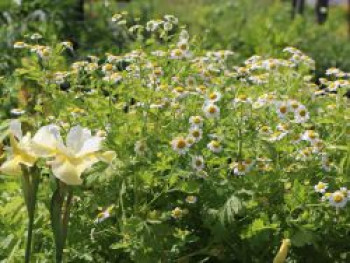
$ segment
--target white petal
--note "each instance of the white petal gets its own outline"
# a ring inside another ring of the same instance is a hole
[[[103,140],[103,138],[97,136],[89,138],[90,139],[85,140],[81,149],[77,155],[80,156],[81,156],[98,151],[99,151],[101,147],[101,143]]]
[[[21,139],[23,135],[22,133],[21,126],[21,122],[17,119],[15,119],[10,121],[9,129],[12,134],[18,139]]]
[[[81,174],[77,166],[69,161],[69,160],[65,158],[58,157],[53,161],[51,162],[52,168],[52,169],[54,176],[63,182],[68,185],[79,185],[83,182],[82,181],[80,177]]]
[[[49,125],[43,127],[39,129],[35,135],[32,140],[32,146],[33,152],[35,152],[38,156],[45,157],[52,156],[55,152],[58,146],[58,144],[62,143],[62,140],[60,136],[58,127],[54,125]]]
[[[75,126],[71,128],[67,136],[66,143],[67,147],[72,149],[75,153],[78,153],[80,151],[84,144],[84,141],[90,138],[91,137],[91,133],[90,130],[86,129],[84,129],[80,126]]]
[[[18,162],[18,159],[16,158],[12,158],[4,162],[0,168],[0,172],[5,174],[8,175],[18,175],[22,173],[21,168]]]

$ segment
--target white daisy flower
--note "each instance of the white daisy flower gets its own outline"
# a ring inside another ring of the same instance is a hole
[[[282,102],[278,103],[277,102],[277,107],[276,111],[280,119],[285,119],[289,111],[288,105],[286,103]]]
[[[301,105],[298,101],[294,100],[289,100],[288,102],[288,106],[290,110],[291,111],[295,112]]]
[[[347,199],[349,202],[350,196],[350,191],[345,187],[341,187],[340,190],[344,195]]]
[[[216,91],[215,91],[211,93],[210,93],[207,98],[208,103],[214,103],[220,100],[221,98],[221,93]]]
[[[183,218],[184,212],[181,208],[177,207],[171,211],[171,216],[175,219],[180,219],[182,216]]]
[[[272,130],[269,126],[261,126],[263,127],[259,128],[259,131],[262,135],[267,136],[267,135],[271,135],[273,131]]]
[[[309,114],[305,106],[303,105],[301,105],[295,110],[294,115],[294,121],[297,123],[304,123],[308,121],[310,117],[309,118]]]
[[[115,71],[115,66],[109,63],[105,63],[102,67],[102,72],[107,75],[107,74],[111,74],[113,71],[114,69]]]
[[[201,171],[203,170],[205,166],[204,159],[202,156],[194,156],[192,159],[192,165],[193,169],[198,170],[196,171]]]
[[[247,172],[249,172],[249,168],[248,165],[245,164],[245,162],[235,162],[230,165],[231,169],[233,169],[233,173],[238,176],[246,175]]]
[[[122,79],[122,75],[120,73],[116,72],[117,73],[113,73],[104,77],[103,78],[104,81],[109,82],[114,84],[119,83]]]
[[[42,39],[42,35],[38,33],[35,33],[31,35],[30,39],[33,40],[37,40]]]
[[[269,137],[269,141],[272,142],[279,141],[283,139],[288,133],[286,132],[277,131],[275,132]]]
[[[171,50],[170,54],[170,58],[173,59],[181,59],[185,57],[186,56],[186,52],[183,50],[178,48],[176,49]]]
[[[302,137],[301,135],[302,140],[308,141],[312,143],[314,143],[317,139],[318,141],[319,137],[318,133],[313,130],[306,130],[302,135]]]
[[[222,146],[220,142],[221,141],[216,140],[212,140],[211,142],[207,144],[208,149],[215,153],[218,153],[222,151]]]
[[[315,192],[324,194],[325,193],[327,188],[328,188],[328,184],[320,181],[319,183],[318,181],[318,184],[314,186],[314,188]]]
[[[21,49],[29,47],[29,45],[27,43],[20,41],[16,42],[15,42],[13,46],[15,49]]]
[[[171,143],[173,150],[182,155],[186,153],[189,149],[189,146],[187,140],[183,137],[177,137],[171,141]]]
[[[196,127],[202,127],[203,125],[203,118],[200,116],[191,116],[189,119],[189,124],[190,122],[191,126]]]
[[[177,44],[178,49],[183,50],[181,51],[187,52],[189,49],[189,45],[188,41],[182,40],[180,40]]]
[[[209,104],[204,105],[203,109],[204,113],[207,118],[219,118],[220,114],[220,108],[216,105],[211,103],[207,103]]]
[[[188,145],[188,147],[191,147],[196,141],[196,139],[192,136],[190,135],[186,137],[186,141]]]
[[[250,103],[251,105],[252,101],[251,98],[250,98],[245,95],[240,95],[236,97],[233,101],[233,105],[236,106],[237,104],[244,103],[248,104]]]
[[[342,191],[334,191],[336,192],[332,193],[331,194],[329,197],[329,203],[336,208],[342,208],[346,205],[348,200],[347,198]]]
[[[191,196],[187,196],[185,200],[187,203],[191,204],[195,204],[197,202],[198,198],[196,196],[190,195]]]
[[[194,138],[196,142],[200,141],[202,138],[203,131],[198,127],[194,126],[192,127],[191,127],[189,132],[190,136]]]

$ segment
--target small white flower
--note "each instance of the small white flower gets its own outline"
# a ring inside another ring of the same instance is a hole
[[[196,196],[190,195],[191,196],[187,196],[185,200],[186,200],[187,203],[191,204],[195,204],[197,202],[198,198]]]
[[[192,126],[197,127],[202,127],[203,125],[203,118],[200,116],[191,116],[189,120],[189,122]]]
[[[280,119],[285,119],[289,111],[289,108],[287,104],[282,102],[281,103],[277,103],[277,106],[276,111]]]
[[[16,49],[21,49],[29,47],[29,45],[24,42],[20,41],[16,42],[15,42],[13,47]]]
[[[221,98],[221,93],[216,91],[211,93],[210,93],[207,98],[208,103],[214,103],[220,100]]]
[[[318,133],[317,133],[313,130],[308,130],[304,132],[301,137],[302,139],[303,140],[308,141],[312,143],[314,143],[317,139],[318,141],[319,137]]]
[[[95,219],[94,223],[100,223],[102,222],[111,216],[111,211],[112,211],[114,207],[113,205],[107,208],[107,209],[103,211],[98,214],[96,219]]]
[[[343,208],[347,203],[347,198],[342,191],[334,191],[336,192],[332,193],[331,194],[329,197],[329,203],[333,206],[337,208]]]
[[[194,156],[192,159],[192,165],[193,169],[194,169],[198,171],[199,171],[203,170],[205,166],[204,159],[202,156]]]
[[[314,188],[316,192],[324,194],[325,193],[327,188],[328,188],[328,184],[326,183],[324,183],[320,181],[319,183],[318,181],[318,184],[314,186]]]
[[[109,63],[107,63],[103,65],[102,68],[102,72],[107,75],[107,74],[111,74],[113,71],[114,69],[115,71],[115,66]]]
[[[216,140],[212,140],[209,144],[208,142],[208,146],[207,144],[208,149],[215,153],[218,153],[222,151],[222,146],[220,142],[221,141]]]
[[[245,95],[240,95],[236,97],[233,101],[233,105],[235,106],[242,103],[245,104],[251,104],[252,102],[251,98],[250,98]]]
[[[112,74],[111,74],[104,77],[103,78],[104,81],[115,84],[120,82],[122,79],[123,78],[121,74],[117,72]]]
[[[203,109],[204,113],[207,118],[219,118],[220,114],[220,108],[216,105],[211,103],[207,103],[209,104],[204,105]]]
[[[177,137],[171,141],[171,143],[173,150],[182,155],[186,153],[189,149],[189,147],[188,143],[186,139],[182,137]]]
[[[175,59],[181,59],[185,57],[186,56],[186,52],[183,50],[178,48],[176,49],[171,50],[170,54],[170,58]]]
[[[63,46],[68,49],[71,50],[73,50],[73,43],[69,41],[63,41],[65,42],[61,42],[62,46]]]
[[[305,106],[303,105],[301,105],[295,110],[294,115],[294,121],[297,123],[304,123],[308,121],[310,117],[309,118],[309,114]]]
[[[273,142],[282,140],[288,133],[286,132],[276,131],[278,132],[274,132],[269,138],[269,141]]]
[[[191,127],[189,132],[190,136],[194,138],[196,142],[200,141],[202,138],[203,131],[198,127]]]
[[[246,163],[241,161],[242,162],[235,162],[230,165],[231,169],[233,169],[233,173],[238,176],[241,176],[246,175],[247,172],[249,172],[249,167]]]
[[[30,39],[34,40],[38,40],[42,38],[42,35],[38,33],[35,33],[31,35]]]

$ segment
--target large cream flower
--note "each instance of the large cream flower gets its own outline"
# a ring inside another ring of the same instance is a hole
[[[28,132],[24,137],[21,129],[21,123],[17,120],[11,120],[9,129],[10,135],[10,140],[11,146],[6,149],[8,153],[8,159],[1,165],[0,170],[3,173],[9,175],[17,175],[21,174],[21,164],[31,167],[33,166],[37,159],[37,157],[32,150],[31,145],[31,136]]]
[[[90,130],[77,126],[71,128],[67,135],[66,141],[65,145],[59,133],[58,127],[53,125],[49,125],[41,128],[33,138],[32,148],[37,155],[43,157],[54,157],[54,159],[48,162],[51,166],[54,176],[63,182],[69,185],[78,185],[82,183],[81,174],[87,169],[99,161],[110,162],[115,158],[115,153],[110,151],[102,153],[100,152],[101,148],[102,137],[92,136]]]

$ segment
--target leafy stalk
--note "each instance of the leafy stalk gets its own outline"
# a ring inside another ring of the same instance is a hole
[[[70,210],[73,193],[71,188],[63,183],[57,180],[57,187],[52,197],[51,202],[51,206],[50,210],[52,229],[53,229],[56,252],[55,258],[57,263],[61,263],[63,260],[63,251],[65,244],[67,236]]]
[[[34,221],[36,202],[37,194],[39,183],[39,175],[35,168],[36,167],[29,169],[22,165],[22,186],[24,198],[27,210],[28,216],[28,223],[27,236],[25,254],[25,263],[29,263],[31,258],[32,238],[32,234],[34,226]]]

